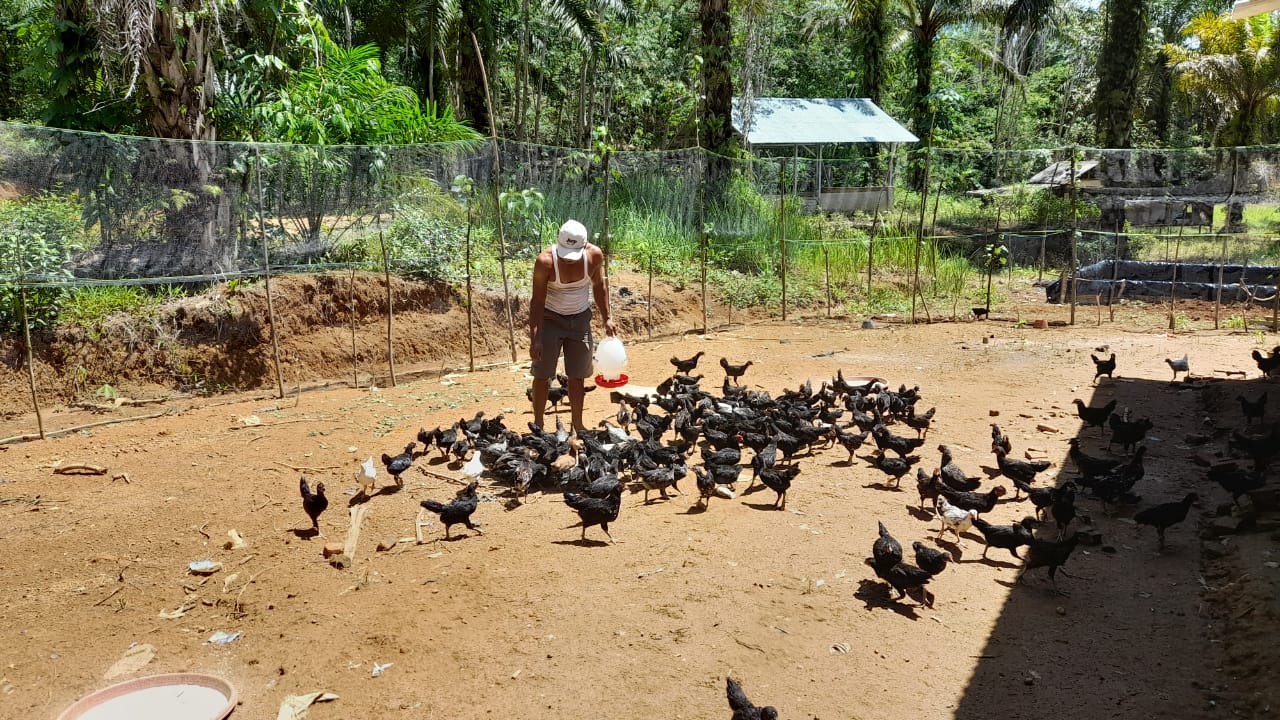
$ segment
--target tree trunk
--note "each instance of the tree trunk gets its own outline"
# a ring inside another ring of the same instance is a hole
[[[705,147],[719,154],[727,154],[730,148],[732,135],[732,101],[731,46],[732,42],[731,19],[728,0],[700,0],[699,17],[701,28],[702,52],[704,61],[702,68],[706,99],[703,109],[703,126],[705,130]]]
[[[1168,65],[1169,57],[1167,52],[1162,49],[1157,51],[1151,65],[1152,82],[1154,86],[1151,104],[1147,114],[1154,133],[1161,143],[1166,145],[1169,141],[1171,120],[1173,112],[1174,92],[1174,72]]]
[[[489,116],[486,104],[481,58],[477,56],[473,45],[467,40],[458,41],[459,63],[457,71],[462,110],[473,128],[484,128],[489,126]],[[484,15],[485,4],[474,0],[463,0],[460,4],[462,26],[475,34],[486,62],[493,57],[493,34],[490,19]]]
[[[1107,7],[1107,24],[1099,59],[1098,78],[1095,100],[1095,112],[1097,139],[1103,148],[1128,148],[1132,146],[1132,136],[1141,58],[1148,26],[1148,6],[1151,0],[1111,0]]]

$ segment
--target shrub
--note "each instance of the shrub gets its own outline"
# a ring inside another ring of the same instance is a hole
[[[0,203],[0,326],[8,330],[20,329],[21,315],[19,282],[55,282],[72,278],[70,263],[74,254],[84,247],[85,239],[80,220],[81,210],[77,202],[67,197],[47,194]],[[68,289],[57,287],[30,288],[27,293],[27,310],[30,323],[36,328],[51,325],[57,318]]]

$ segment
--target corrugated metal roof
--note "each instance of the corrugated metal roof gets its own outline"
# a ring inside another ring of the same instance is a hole
[[[1068,161],[1059,161],[1050,165],[1025,182],[1029,185],[1061,186],[1070,184],[1072,179],[1072,163]],[[1076,179],[1083,179],[1098,165],[1098,161],[1094,160],[1076,161],[1074,174]]]
[[[747,136],[748,143],[755,146],[780,145],[812,145],[854,143],[918,143],[918,138],[867,98],[776,98],[758,97],[753,100],[751,126]],[[733,126],[742,133],[741,98],[734,98]]]
[[[1280,0],[1238,0],[1234,4],[1231,13],[1231,18],[1234,20],[1244,19],[1255,15],[1272,12],[1280,9]]]

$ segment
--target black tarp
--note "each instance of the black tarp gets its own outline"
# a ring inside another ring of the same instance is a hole
[[[1269,297],[1275,293],[1276,280],[1280,269],[1274,266],[1246,266],[1238,264],[1218,265],[1214,264],[1120,261],[1108,260],[1081,267],[1078,272],[1076,299],[1078,303],[1093,303],[1100,295],[1102,304],[1110,304],[1114,299],[1140,297],[1170,297],[1170,285],[1175,284],[1173,297],[1213,301],[1217,295],[1219,268],[1222,272],[1222,303],[1244,302],[1249,298],[1239,284],[1243,282],[1255,296]],[[1060,299],[1061,281],[1053,281],[1046,286],[1046,301],[1056,304]]]

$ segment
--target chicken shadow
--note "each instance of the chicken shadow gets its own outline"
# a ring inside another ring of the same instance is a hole
[[[299,539],[312,539],[317,537],[320,535],[320,531],[316,528],[312,527],[308,527],[304,528],[292,528],[289,532]]]
[[[886,583],[868,578],[859,580],[859,587],[854,593],[854,597],[864,602],[864,609],[869,611],[879,608],[889,609],[910,620],[919,620],[920,616],[914,607],[895,600],[891,595],[891,588]]]
[[[935,545],[951,554],[954,562],[959,563],[963,561],[964,552],[964,548],[957,543],[934,535],[930,539]]]
[[[611,543],[602,540],[586,539],[579,538],[572,540],[556,540],[552,541],[553,544],[569,546],[592,547],[609,547]]]
[[[744,503],[742,504],[753,509],[761,511],[781,511],[785,508],[776,505],[772,502],[764,503]]]
[[[933,522],[937,520],[937,515],[933,512],[926,508],[922,508],[917,505],[912,505],[908,504],[906,508],[909,514],[915,519],[927,522]]]
[[[861,486],[866,489],[871,489],[890,492],[902,492],[903,488],[899,485],[891,485],[886,482],[873,482]]]
[[[366,493],[363,488],[349,499],[348,503],[348,507],[354,507],[368,502],[374,498],[385,495],[391,495],[399,493],[404,487],[395,484],[381,486],[375,489],[374,493]]]

